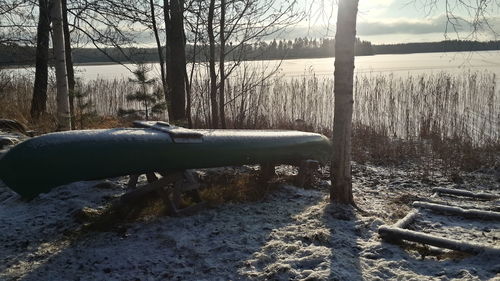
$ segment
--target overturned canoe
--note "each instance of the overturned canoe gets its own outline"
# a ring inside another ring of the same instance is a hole
[[[25,198],[32,198],[57,186],[83,180],[91,180],[157,171],[164,171],[172,169],[188,169],[218,167],[236,165],[270,163],[294,163],[300,160],[311,159],[323,162],[328,160],[331,149],[330,141],[324,135],[295,131],[243,130],[190,130],[159,123],[141,123],[143,128],[121,128],[117,129],[72,131],[47,134],[24,141],[11,149],[0,160],[0,178],[5,184]]]

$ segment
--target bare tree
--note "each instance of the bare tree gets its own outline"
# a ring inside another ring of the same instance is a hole
[[[164,13],[167,38],[168,54],[169,57],[167,65],[167,82],[170,93],[170,100],[171,108],[169,112],[169,119],[172,121],[179,121],[184,122],[186,118],[185,100],[186,90],[185,86],[186,72],[185,38],[184,31],[184,0],[170,0],[170,3],[166,0],[164,2]]]
[[[220,39],[220,45],[219,68],[220,81],[219,88],[219,106],[220,112],[221,126],[224,130],[226,128],[225,107],[225,65],[225,47],[226,43],[225,32],[225,28],[226,0],[221,0],[220,14],[220,31],[219,35]]]
[[[71,40],[69,26],[68,21],[67,0],[62,0],[62,5],[63,27],[64,35],[65,57],[66,69],[67,75],[69,95],[69,104],[70,108],[71,124],[73,128],[75,126],[74,121],[75,123],[74,116],[75,118],[74,107],[74,102],[75,80],[73,61],[72,54]]]
[[[161,81],[164,92],[165,99],[168,96],[167,91],[167,87],[168,87],[166,79],[165,61],[164,56],[164,52],[161,43],[159,34],[159,30],[156,19],[155,5],[154,0],[150,0],[149,3],[150,3],[151,21],[151,28],[153,31],[157,48],[158,56],[159,60],[160,68]]]
[[[73,28],[74,37],[80,44],[85,46],[92,45],[109,59],[114,62],[122,65],[132,72],[132,70],[123,64],[124,60],[129,61],[133,61],[130,55],[130,51],[124,50],[127,46],[132,47],[136,42],[134,32],[137,31],[136,23],[150,23],[149,4],[139,0],[131,0],[123,1],[115,0],[97,1],[75,0],[67,3],[68,5],[67,9],[69,18],[68,23],[69,27]],[[117,51],[123,59],[116,57],[109,50]]]
[[[333,154],[331,166],[332,187],[330,193],[330,199],[336,202],[346,204],[354,204],[352,189],[351,160],[351,146],[352,124],[353,101],[354,48],[356,33],[356,24],[358,4],[358,0],[340,0],[338,8],[337,25],[337,29],[335,39],[335,60],[334,83],[335,102],[334,113],[333,140]]]
[[[474,38],[481,32],[486,32],[498,37],[497,32],[491,24],[492,18],[497,16],[500,3],[498,0],[479,0],[475,1],[459,0],[417,0],[413,1],[423,4],[424,9],[429,13],[435,10],[444,9],[444,14],[446,18],[444,29],[444,34],[447,39],[450,33],[454,33],[457,38],[464,37],[460,34],[462,33],[467,37]]]
[[[331,167],[332,184],[331,193],[331,200],[339,203],[354,204],[352,192],[351,159],[351,141],[352,125],[353,95],[354,49],[358,0],[340,0],[338,9],[337,26],[335,41],[335,80],[334,84],[335,98],[333,137],[334,146]],[[459,29],[465,24],[471,27],[471,34],[475,35],[479,30],[486,29],[495,33],[488,21],[488,8],[495,4],[499,7],[498,1],[494,0],[464,1],[460,0],[423,0],[424,5],[434,10],[439,2],[444,2],[445,12],[447,20],[444,33],[448,34],[450,25],[459,37]],[[466,16],[459,17],[455,11],[457,7],[461,7]]]
[[[214,24],[215,0],[210,0],[210,3],[208,13],[208,20],[207,29],[209,41],[209,61],[210,83],[210,92],[211,112],[212,110],[211,118],[212,128],[218,128],[219,124],[219,115],[218,117],[219,110],[217,104],[217,79],[215,67],[215,45]]]
[[[33,46],[36,42],[36,31],[38,19],[36,9],[37,11],[37,5],[36,1],[30,0],[0,0],[0,44],[24,45]]]
[[[225,96],[225,89],[226,81],[243,61],[253,58],[248,57],[247,50],[248,44],[256,43],[276,33],[297,22],[302,18],[302,14],[295,11],[296,1],[283,1],[277,0],[259,1],[249,0],[221,1],[209,0],[208,15],[204,21],[207,26],[208,48],[208,64],[210,80],[209,96],[211,112],[211,125],[215,128],[220,126],[226,127],[225,108],[227,104]],[[217,59],[219,64],[218,72],[215,68]],[[219,49],[216,55],[217,48]]]
[[[186,17],[186,23],[189,30],[186,34],[192,33],[192,41],[191,67],[189,77],[186,71],[186,114],[189,128],[192,128],[193,124],[191,108],[192,108],[192,95],[193,79],[196,67],[197,62],[197,58],[199,50],[198,48],[198,44],[202,35],[200,29],[201,16],[203,9],[202,1],[197,0],[193,0],[187,4],[187,9],[193,17],[194,15],[194,19],[191,23],[187,14]]]
[[[51,9],[51,16],[53,31],[53,45],[55,61],[57,92],[57,108],[58,130],[71,130],[71,123],[69,103],[68,82],[67,83],[66,63],[65,46],[63,25],[62,4],[62,0],[54,0]]]
[[[47,92],[48,74],[49,44],[50,22],[50,13],[49,0],[39,0],[39,17],[37,31],[36,59],[35,72],[35,78],[31,108],[30,112],[32,119],[38,119],[40,115],[46,111]]]

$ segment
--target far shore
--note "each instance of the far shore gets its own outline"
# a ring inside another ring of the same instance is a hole
[[[500,50],[480,50],[478,51],[455,51],[433,52],[417,52],[401,53],[387,54],[359,55],[356,57],[379,56],[385,56],[387,55],[392,56],[399,55],[422,54],[445,53],[471,53],[482,52],[480,53],[489,52],[500,52]],[[138,62],[126,61],[118,63],[116,62],[82,62],[74,63],[74,66],[94,66],[111,65],[115,65],[124,64],[131,65],[139,63],[159,63],[159,61],[155,60],[153,61],[148,61]],[[331,58],[335,58],[332,56],[319,56],[315,57],[288,57],[280,59],[275,58],[269,59],[264,58],[252,60],[245,60],[248,61],[277,61],[284,60],[282,61],[291,60],[303,60],[314,59]],[[10,64],[4,65],[0,64],[0,69],[11,69],[31,67],[35,68],[34,64],[8,65]],[[189,65],[192,62],[188,62]]]

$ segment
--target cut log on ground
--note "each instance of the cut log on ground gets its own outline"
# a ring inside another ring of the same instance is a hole
[[[419,216],[419,214],[418,210],[414,209],[403,218],[399,220],[396,224],[393,225],[393,227],[402,228],[406,228],[409,224],[415,220],[415,218]]]
[[[500,248],[491,247],[484,245],[449,239],[415,231],[389,226],[381,226],[378,231],[382,238],[390,241],[399,240],[405,240],[434,246],[444,248],[475,254],[486,253],[496,255],[500,255]]]
[[[441,194],[445,194],[452,195],[468,197],[480,199],[486,199],[488,200],[499,199],[500,197],[499,195],[492,194],[488,193],[478,192],[473,192],[465,190],[458,189],[440,188],[434,188],[433,191]]]
[[[500,220],[500,212],[489,211],[476,209],[466,209],[459,207],[439,204],[417,201],[413,203],[413,207],[425,208],[436,212],[455,215],[467,218],[487,219],[492,220]]]

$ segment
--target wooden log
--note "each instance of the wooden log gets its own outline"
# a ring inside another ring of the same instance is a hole
[[[486,219],[493,220],[500,220],[500,212],[489,211],[476,209],[464,209],[460,207],[424,202],[419,201],[415,201],[413,204],[414,207],[418,207],[428,209],[436,212],[456,215],[468,218]]]
[[[111,205],[111,209],[118,214],[127,214],[128,210],[138,202],[161,197],[170,214],[175,216],[191,214],[205,206],[205,204],[202,200],[199,191],[200,185],[195,178],[194,174],[189,170],[172,170],[168,172],[164,171],[158,173],[164,177],[158,178],[155,173],[146,173],[149,183],[123,195]],[[185,208],[179,208],[182,196],[184,193],[192,198],[195,204]],[[139,175],[131,175],[128,184],[130,188],[136,186]]]
[[[410,212],[403,218],[393,225],[393,227],[402,228],[406,228],[409,224],[415,220],[415,218],[419,216],[419,214],[418,210],[415,209]]]
[[[275,169],[275,165],[271,163],[262,163],[260,166],[260,180],[264,182],[266,182],[276,176]]]
[[[148,196],[152,196],[152,195],[160,190],[164,190],[163,188],[176,181],[182,178],[182,173],[173,173],[168,175],[154,182],[150,183],[145,186],[132,191],[125,194],[121,196],[119,202],[115,204],[122,206],[121,205],[133,204],[134,201],[138,201],[143,199]]]
[[[478,192],[473,192],[465,190],[460,189],[440,188],[433,188],[433,191],[438,193],[445,194],[475,198],[480,199],[484,199],[491,200],[500,198],[500,196],[498,195],[488,193]]]
[[[150,183],[154,182],[158,180],[158,178],[154,172],[150,172],[152,173],[147,173],[146,176],[148,183]]]
[[[476,254],[483,253],[483,252],[490,253],[494,255],[500,255],[500,248],[492,247],[485,245],[450,239],[439,237],[433,235],[410,230],[384,225],[379,228],[378,232],[383,239],[391,241],[396,240],[405,240],[434,246],[464,252]]]
[[[302,187],[308,186],[312,184],[317,173],[319,168],[319,162],[314,160],[305,160],[300,162],[299,166],[299,170],[296,181],[297,186]]]
[[[137,184],[139,176],[138,174],[134,174],[129,176],[129,180],[127,186],[129,188],[135,188]]]

